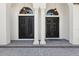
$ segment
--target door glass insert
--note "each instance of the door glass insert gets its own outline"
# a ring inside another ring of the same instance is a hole
[[[59,14],[56,8],[54,9],[52,9],[48,10],[46,15],[59,15]]]
[[[23,7],[20,12],[20,14],[33,14],[33,12],[31,8],[27,7]]]

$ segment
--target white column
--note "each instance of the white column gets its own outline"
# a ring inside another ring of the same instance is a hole
[[[40,44],[42,45],[46,44],[45,37],[45,8],[41,8],[41,39]]]
[[[73,40],[72,44],[74,44],[79,45],[79,5],[75,4],[77,5],[73,5]]]
[[[10,38],[9,33],[10,33],[8,24],[10,23],[7,21],[9,21],[8,18],[7,9],[8,9],[6,5],[8,5],[4,3],[0,3],[0,45],[5,45],[10,43]]]
[[[69,42],[73,44],[73,4],[71,3],[68,4],[69,8]]]
[[[35,13],[34,18],[34,40],[33,44],[35,45],[39,45],[38,34],[38,8],[35,8],[35,12],[34,15]]]

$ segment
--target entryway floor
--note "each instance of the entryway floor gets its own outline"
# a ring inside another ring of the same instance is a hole
[[[4,47],[7,48],[5,47],[18,48],[67,48],[65,47],[70,48],[77,48],[75,47],[79,48],[79,45],[72,45],[71,42],[70,44],[68,40],[62,39],[54,39],[50,40],[46,40],[46,45],[33,45],[33,40],[12,40],[10,44],[4,46],[0,46],[0,47]]]

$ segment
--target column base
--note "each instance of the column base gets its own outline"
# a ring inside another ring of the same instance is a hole
[[[46,45],[46,41],[45,40],[41,40],[40,43],[40,45]]]
[[[33,45],[39,45],[39,41],[35,41],[34,40]]]

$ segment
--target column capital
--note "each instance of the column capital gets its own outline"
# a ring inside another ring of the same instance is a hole
[[[44,16],[45,19],[46,8],[41,8],[41,16]]]
[[[41,3],[40,5],[40,9],[46,9],[46,3]]]
[[[38,8],[42,9],[46,9],[46,3],[34,3],[33,6],[34,9],[40,9]]]
[[[34,9],[39,9],[39,4],[38,3],[34,3],[33,6]]]

